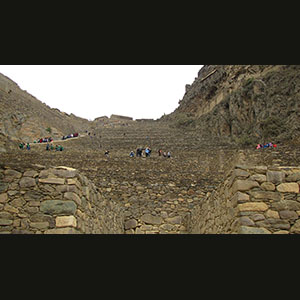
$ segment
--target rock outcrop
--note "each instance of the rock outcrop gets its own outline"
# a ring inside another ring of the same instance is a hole
[[[300,116],[299,106],[300,100],[300,66],[295,65],[206,65],[199,71],[198,76],[192,84],[186,86],[186,92],[177,109],[169,115],[162,117],[161,120],[172,121],[176,127],[190,127],[202,132],[205,136],[226,136],[241,144],[247,144],[265,141],[272,139],[277,142],[299,138]]]

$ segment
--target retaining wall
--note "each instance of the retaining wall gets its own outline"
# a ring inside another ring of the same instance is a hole
[[[189,227],[190,233],[227,233],[250,234],[268,234],[273,233],[277,234],[300,233],[300,195],[299,191],[300,177],[300,167],[278,167],[256,166],[236,165],[227,175],[225,181],[210,195],[199,204],[192,212]]]
[[[39,166],[25,170],[17,170],[6,168],[0,168],[0,233],[36,233],[40,234],[79,233],[123,233],[124,231],[122,208],[118,204],[113,201],[107,201],[102,197],[100,192],[93,183],[88,180],[86,176],[81,175],[76,169],[65,167],[57,167],[48,169]]]

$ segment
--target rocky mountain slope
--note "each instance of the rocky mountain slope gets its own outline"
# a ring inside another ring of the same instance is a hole
[[[269,141],[279,142],[294,141],[299,139],[300,119],[300,66],[296,65],[206,65],[199,71],[197,79],[190,85],[186,85],[186,92],[177,109],[172,113],[162,117],[161,121],[171,122],[174,127],[193,128],[208,137],[227,137],[240,144],[250,144]]]
[[[27,142],[31,142],[37,138],[49,136],[56,137],[60,137],[67,134],[80,131],[81,132],[89,128],[89,121],[78,117],[73,114],[69,115],[54,108],[51,108],[20,88],[17,84],[7,77],[0,73],[0,152],[3,152],[14,144],[21,141]]]
[[[213,139],[217,137],[241,145],[250,145],[272,141],[277,143],[284,142],[300,141],[300,113],[299,109],[300,97],[300,66],[296,65],[205,65],[199,72],[197,77],[191,85],[187,84],[185,94],[174,112],[168,115],[164,115],[158,122],[164,122],[174,128],[194,130],[204,138]],[[130,126],[136,122],[132,118],[113,115],[109,117],[99,117],[92,122],[74,115],[69,115],[54,108],[51,108],[22,89],[14,82],[0,73],[0,151],[3,152],[15,143],[22,141],[32,141],[37,138],[51,135],[55,138],[72,132],[89,130],[94,131],[103,127]]]

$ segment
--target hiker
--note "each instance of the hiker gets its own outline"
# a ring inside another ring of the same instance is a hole
[[[261,145],[259,143],[256,147],[256,149],[260,149],[261,147]]]
[[[149,155],[149,149],[148,146],[145,150],[145,154],[147,158]]]
[[[169,159],[171,156],[171,155],[170,151],[168,151],[167,156]]]
[[[143,156],[142,155],[142,149],[141,148],[137,148],[136,152],[136,156],[139,157]]]
[[[30,150],[30,145],[31,144],[27,143],[26,148],[28,150]]]
[[[50,146],[49,143],[47,143],[46,148],[47,152],[48,151],[50,150]]]
[[[19,146],[20,149],[23,149],[24,148],[24,144],[22,143],[20,143]]]
[[[160,148],[158,151],[158,155],[161,156],[162,154],[162,150]]]
[[[130,157],[134,157],[134,152],[132,150],[129,155]]]
[[[109,155],[109,150],[106,150],[105,153],[106,157],[110,156]]]

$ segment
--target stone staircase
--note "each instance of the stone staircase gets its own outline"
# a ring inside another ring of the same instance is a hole
[[[233,155],[236,151],[223,146],[221,141],[214,141],[204,140],[193,131],[180,131],[158,122],[133,122],[129,125],[112,128],[96,128],[90,135],[82,135],[78,138],[61,141],[54,141],[54,145],[58,143],[64,145],[64,152],[45,151],[46,144],[33,144],[30,151],[18,149],[1,157],[2,164],[10,165],[26,168],[33,164],[45,165],[46,167],[63,165],[77,169],[95,183],[103,197],[120,202],[125,207],[124,218],[125,229],[127,233],[185,233],[189,230],[186,225],[191,209],[209,193],[221,182],[227,157]],[[151,146],[152,152],[151,157],[129,157],[129,152],[138,148]],[[158,149],[170,151],[172,156],[170,159],[158,155]],[[105,149],[110,151],[109,158],[104,155]]]
[[[132,122],[127,126],[120,126],[112,128],[99,127],[92,132],[90,136],[81,134],[79,138],[53,142],[63,144],[65,149],[61,152],[45,151],[46,144],[32,144],[31,151],[16,149],[10,153],[1,155],[0,164],[25,169],[37,164],[48,167],[57,166],[67,166],[77,169],[97,186],[101,195],[108,200],[113,200],[121,204],[124,209],[124,228],[126,233],[189,233],[189,220],[192,210],[223,182],[224,175],[233,165],[238,157],[249,163],[254,162],[258,164],[300,165],[298,149],[285,146],[278,146],[277,150],[273,149],[258,150],[252,149],[240,150],[219,139],[210,140],[204,139],[194,131],[180,131],[159,122]],[[151,157],[129,157],[129,151],[148,146],[152,148]],[[170,151],[173,156],[169,159],[158,155],[157,150]],[[110,151],[109,158],[104,155],[105,149]]]

